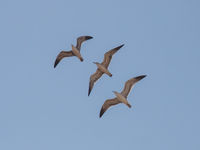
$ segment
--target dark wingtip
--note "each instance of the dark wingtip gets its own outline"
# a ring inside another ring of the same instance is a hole
[[[125,45],[123,44],[121,45],[115,48],[118,49],[119,49]]]
[[[120,48],[124,46],[124,44],[123,44],[119,46]]]
[[[121,47],[122,47],[126,44],[122,44]]]
[[[148,75],[143,75],[135,77],[135,79],[140,80],[147,76]]]
[[[54,67],[55,69],[58,63],[57,59],[54,64]]]
[[[103,114],[104,113],[102,109],[101,110],[99,116],[99,118],[101,118]]]
[[[88,91],[88,97],[90,95],[91,91],[90,87]]]
[[[85,36],[86,40],[92,39],[94,37],[90,36]]]

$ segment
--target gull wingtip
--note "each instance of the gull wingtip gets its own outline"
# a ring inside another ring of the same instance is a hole
[[[148,75],[141,75],[136,77],[134,78],[140,80],[146,77]]]
[[[99,119],[100,118],[103,116],[104,112],[101,108],[101,110],[99,115]]]
[[[87,40],[92,39],[94,38],[91,36],[86,36],[86,38]]]
[[[123,44],[115,48],[118,49],[119,49],[123,47],[125,45]]]
[[[122,47],[126,44],[122,44],[121,47]]]
[[[91,91],[90,87],[88,91],[88,97],[90,95]]]
[[[54,66],[55,69],[58,63],[55,61]]]

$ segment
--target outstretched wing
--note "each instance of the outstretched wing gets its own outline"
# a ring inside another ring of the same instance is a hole
[[[60,61],[65,57],[70,57],[75,55],[71,52],[73,51],[61,51],[58,55],[56,59],[54,65],[54,69]]]
[[[76,47],[80,52],[82,42],[86,41],[87,40],[94,38],[90,36],[81,36],[77,38],[77,43]]]
[[[88,96],[89,96],[91,91],[92,91],[94,84],[103,74],[103,72],[101,72],[98,68],[95,73],[90,76],[89,88],[88,92]]]
[[[108,68],[109,65],[113,55],[122,47],[125,46],[123,45],[125,44],[121,45],[109,51],[104,54],[104,59],[102,63],[101,64],[106,68]]]
[[[101,118],[102,116],[108,108],[114,105],[121,103],[117,98],[112,98],[114,99],[110,99],[106,100],[102,106],[101,110],[100,111],[99,117]]]
[[[123,96],[127,98],[128,95],[132,87],[135,83],[139,81],[145,77],[146,77],[146,75],[143,75],[139,76],[132,78],[127,81],[126,81],[123,91],[121,93]]]

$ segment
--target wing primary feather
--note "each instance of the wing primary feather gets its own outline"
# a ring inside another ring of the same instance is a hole
[[[84,41],[94,38],[91,36],[81,36],[77,38],[77,43],[76,47],[80,52],[81,46],[81,45]]]
[[[88,96],[89,96],[93,87],[94,83],[95,82],[90,81],[89,86],[88,92]]]
[[[103,74],[98,68],[95,73],[90,76],[89,88],[88,92],[88,96],[89,96],[93,88],[94,84]]]
[[[126,82],[124,88],[121,93],[123,96],[127,97],[131,89],[135,83],[136,83],[145,77],[146,77],[146,75],[142,75],[140,76],[139,76],[132,78],[127,81]]]
[[[116,98],[106,100],[102,106],[101,110],[100,111],[99,117],[101,118],[105,112],[106,112],[108,108],[114,105],[121,103],[122,102],[118,101],[119,100],[115,97]]]
[[[70,57],[75,55],[71,52],[73,51],[62,51],[57,55],[54,65],[54,69],[56,67],[61,60],[65,57]]]
[[[101,63],[104,67],[108,68],[109,65],[113,55],[122,47],[125,45],[123,44],[110,50],[104,54],[104,59],[102,63]]]

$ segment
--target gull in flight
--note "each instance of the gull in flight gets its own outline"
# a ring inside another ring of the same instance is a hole
[[[61,51],[58,55],[56,59],[54,65],[54,69],[60,61],[65,57],[77,56],[80,60],[81,61],[83,61],[83,59],[80,53],[81,46],[82,42],[86,41],[87,40],[94,38],[90,36],[81,36],[77,38],[77,43],[76,47],[72,45],[70,46],[72,46],[72,50],[68,51]]]
[[[115,98],[109,99],[105,101],[101,109],[99,117],[101,118],[102,116],[108,108],[112,106],[120,103],[124,103],[126,105],[130,108],[131,108],[131,106],[128,101],[127,98],[128,95],[131,89],[135,83],[139,81],[145,77],[146,77],[146,75],[142,75],[140,76],[139,76],[132,78],[127,81],[126,81],[123,91],[120,93],[119,93],[115,91],[113,91],[116,96]]]
[[[94,62],[93,63],[97,65],[97,69],[95,73],[90,76],[89,88],[88,92],[88,96],[89,96],[94,85],[94,84],[104,73],[111,77],[112,77],[112,74],[108,71],[108,67],[112,58],[112,57],[120,48],[124,46],[124,45],[125,44],[121,45],[113,49],[112,49],[104,54],[104,59],[102,63]]]

